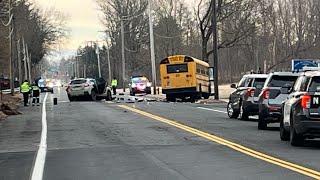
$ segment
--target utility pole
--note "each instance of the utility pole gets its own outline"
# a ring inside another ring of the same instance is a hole
[[[80,76],[80,60],[78,56],[77,63],[77,75],[79,79]]]
[[[73,63],[72,61],[72,70],[73,74],[72,72],[74,78],[76,78],[76,70],[74,69],[76,69],[75,66],[76,66],[74,61]]]
[[[20,43],[21,39],[18,39],[17,45],[18,57],[18,74],[19,74],[18,76],[19,80],[19,84],[23,83],[22,82],[22,76],[21,61],[21,45]]]
[[[97,31],[100,32],[105,33],[107,37],[106,37],[105,41],[106,41],[107,48],[106,46],[107,50],[106,48],[107,52],[107,56],[108,72],[108,83],[111,83],[112,79],[111,66],[110,58],[109,43],[110,34],[109,33],[111,32],[107,31]]]
[[[152,80],[153,88],[153,92],[155,95],[157,91],[156,88],[156,73],[155,60],[154,39],[153,26],[152,9],[152,0],[148,0],[149,17],[149,22],[150,38],[150,45],[151,57],[152,73]]]
[[[125,92],[125,87],[126,89],[125,82],[126,78],[125,67],[126,69],[125,64],[125,46],[124,31],[124,25],[123,18],[121,18],[121,35],[122,51],[122,77],[123,83],[122,81],[123,87],[123,92]]]
[[[27,51],[28,51],[25,43],[24,36],[22,40],[23,42],[23,49],[24,59],[23,57],[24,65],[24,80],[23,81],[28,79],[27,74],[28,73],[27,70]]]
[[[98,63],[98,67],[99,77],[100,79],[102,77],[101,72],[100,56],[99,45],[98,47],[98,43],[97,41],[96,47],[96,51]]]
[[[13,68],[13,42],[12,44],[13,38],[13,21],[12,6],[12,2],[13,1],[9,0],[9,11],[8,9],[9,17],[9,26],[8,24],[9,30],[9,50],[10,54],[9,61],[9,71],[10,83],[11,95],[14,95],[14,85]]]
[[[107,43],[107,56],[108,70],[108,76],[109,82],[110,84],[112,80],[112,76],[111,78],[112,74],[111,76],[112,73],[111,72],[111,68],[110,55],[109,46]]]
[[[213,38],[213,57],[214,75],[214,88],[215,98],[216,100],[219,99],[219,92],[218,71],[218,40],[217,23],[217,11],[216,0],[212,0],[212,9],[213,13],[212,16],[212,20]]]
[[[77,58],[76,56],[75,63],[75,77],[78,77],[77,72]]]
[[[80,73],[79,70],[80,72],[79,67],[79,60],[80,62],[79,58],[80,56],[77,51],[75,62],[76,66],[76,77],[79,78],[80,77]]]
[[[28,70],[29,79],[29,83],[32,83],[31,70],[31,59],[32,55],[31,53],[29,57],[29,53],[27,53],[28,55],[28,66],[29,72]]]

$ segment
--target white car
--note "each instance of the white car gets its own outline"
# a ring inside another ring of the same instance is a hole
[[[71,81],[68,86],[67,88],[67,92],[69,100],[72,101],[79,97],[87,97],[91,98],[91,100],[95,101],[97,97],[98,90],[97,89],[96,80],[94,79],[86,78],[88,79],[81,78],[80,79],[76,79]]]

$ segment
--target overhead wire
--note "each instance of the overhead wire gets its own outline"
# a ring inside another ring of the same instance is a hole
[[[154,36],[155,35],[161,38],[170,39],[174,39],[179,37],[182,35],[171,36],[167,36],[161,35],[157,33],[154,32]]]

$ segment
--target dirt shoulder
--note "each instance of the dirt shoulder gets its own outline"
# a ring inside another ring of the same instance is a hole
[[[20,103],[22,99],[20,94],[16,93],[14,96],[7,94],[0,94],[0,120],[4,120],[5,119],[9,116],[11,115],[15,115],[22,114],[18,111]]]

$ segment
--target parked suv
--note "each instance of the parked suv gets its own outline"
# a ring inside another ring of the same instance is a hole
[[[231,88],[235,88],[235,91],[232,92],[229,97],[229,102],[227,108],[228,115],[230,118],[234,118],[247,119],[251,115],[258,115],[259,109],[258,100],[258,96],[260,93],[262,89],[268,75],[264,74],[251,74],[249,75],[244,75],[238,85],[234,84],[231,85]]]
[[[302,145],[305,138],[320,138],[320,71],[315,72],[307,72],[303,75],[299,77],[294,86],[291,93],[283,104],[283,117],[280,122],[280,138],[285,141],[290,140],[291,145],[296,146]]]
[[[267,123],[274,123],[279,122],[279,120],[282,115],[282,105],[283,101],[287,99],[290,90],[300,74],[301,73],[283,72],[275,72],[270,74],[265,83],[262,91],[259,96],[259,112],[258,129],[263,130],[267,128]]]
[[[79,97],[88,97],[93,101],[101,99],[102,96],[99,96],[105,93],[106,94],[106,98],[107,100],[111,100],[112,98],[111,93],[111,89],[108,87],[106,87],[106,81],[102,78],[96,79],[86,78],[78,78],[80,79],[75,79],[70,82],[68,87],[67,88],[67,92],[69,100],[72,101]]]

